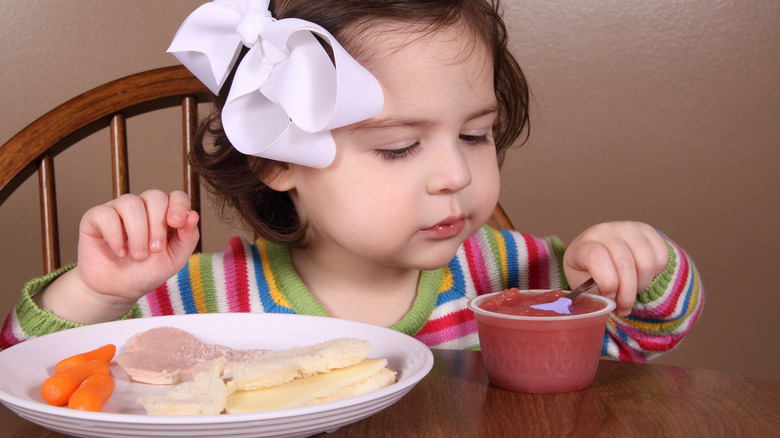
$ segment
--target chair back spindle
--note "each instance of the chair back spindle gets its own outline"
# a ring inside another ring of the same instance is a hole
[[[60,267],[60,256],[57,211],[53,155],[50,153],[45,153],[39,164],[38,177],[39,175],[39,192],[41,219],[42,248],[43,268],[44,273],[50,273]]]
[[[110,137],[111,149],[113,198],[117,198],[122,195],[129,193],[129,181],[128,162],[127,141],[125,116],[121,113],[117,113],[110,118]]]

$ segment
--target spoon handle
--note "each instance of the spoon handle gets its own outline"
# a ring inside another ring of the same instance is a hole
[[[565,297],[572,300],[582,293],[597,286],[596,282],[591,278],[586,281],[576,288]]]

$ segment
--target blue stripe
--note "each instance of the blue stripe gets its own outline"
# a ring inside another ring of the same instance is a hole
[[[440,293],[437,299],[437,306],[456,300],[461,299],[465,296],[465,284],[463,272],[460,265],[458,255],[450,262],[448,266],[453,277],[453,285],[450,289]]]
[[[608,348],[610,343],[611,339],[609,332],[605,329],[603,341],[602,346],[602,355],[605,356],[609,356]]]
[[[191,286],[189,272],[190,266],[189,261],[184,268],[177,273],[177,283],[181,299],[184,307],[185,313],[190,314],[198,313],[197,308],[195,304]]]
[[[518,259],[517,242],[516,240],[510,231],[500,231],[503,237],[505,242],[506,251],[508,276],[507,277],[507,288],[519,287],[519,266]]]
[[[264,274],[261,256],[257,245],[255,244],[250,246],[252,253],[252,261],[255,273],[255,279],[258,289],[258,294],[262,307],[262,311],[266,313],[283,313],[294,314],[294,312],[290,309],[275,303],[271,296],[267,280]]]
[[[688,270],[689,285],[683,293],[682,299],[684,304],[681,312],[676,318],[642,318],[630,315],[623,318],[629,321],[646,323],[659,324],[671,321],[688,318],[688,311],[690,304],[690,300],[695,282],[695,273],[692,268]],[[693,267],[693,264],[689,264],[690,267]],[[661,296],[666,297],[666,294]]]
[[[618,337],[627,345],[628,343],[628,337],[620,328],[616,323],[615,325],[615,330]]]

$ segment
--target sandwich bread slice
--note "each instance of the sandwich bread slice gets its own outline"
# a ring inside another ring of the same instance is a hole
[[[164,394],[147,395],[138,400],[138,404],[142,405],[149,415],[216,415],[222,412],[227,402],[228,392],[222,377],[227,358],[222,357],[211,361],[191,380],[180,383]]]
[[[225,357],[212,361],[190,381],[180,383],[164,394],[147,395],[138,401],[150,415],[210,415],[208,414],[251,412],[295,407],[337,400],[377,390],[396,382],[396,372],[388,368],[386,359],[367,359],[371,346],[368,341],[348,338],[339,338],[308,346],[267,352],[258,357],[232,363],[231,375],[225,373]]]
[[[364,340],[348,338],[337,338],[328,341],[308,346],[268,352],[258,357],[248,360],[234,363],[232,369],[232,378],[228,383],[228,389],[230,393],[239,390],[253,390],[275,386],[292,381],[297,378],[304,378],[312,375],[355,365],[365,359],[370,352],[371,346],[369,342]]]

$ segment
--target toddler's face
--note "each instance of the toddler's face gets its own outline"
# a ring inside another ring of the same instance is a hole
[[[325,169],[313,169],[300,166],[293,166],[295,188],[291,193],[300,215],[311,223],[312,249],[327,247],[345,256],[356,256],[360,261],[421,269],[434,269],[449,263],[461,243],[487,221],[498,199],[499,175],[492,130],[497,106],[494,90],[492,60],[484,47],[475,44],[456,27],[433,35],[420,35],[401,32],[382,32],[372,40],[373,61],[363,63],[381,82],[385,99],[382,113],[373,119],[332,131],[338,150],[334,162]]]

